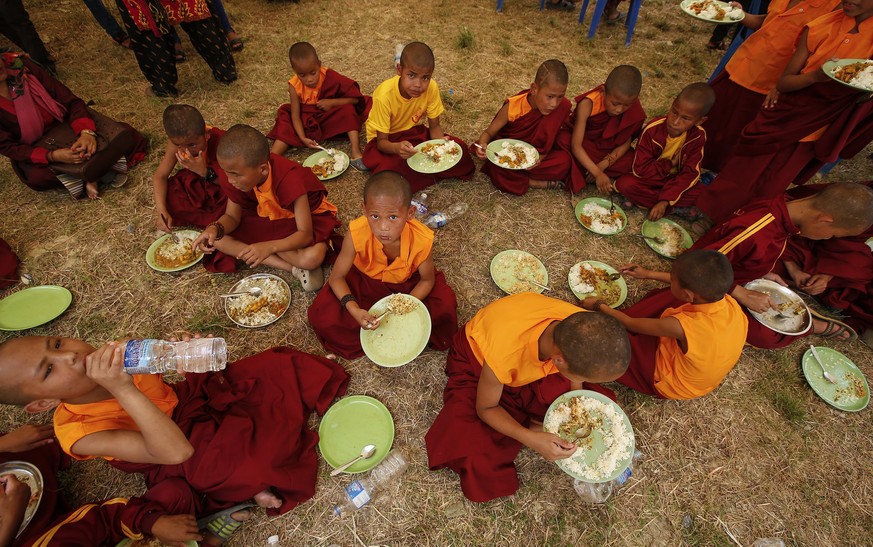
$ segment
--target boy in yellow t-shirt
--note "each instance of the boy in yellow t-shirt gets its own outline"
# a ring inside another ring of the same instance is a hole
[[[380,84],[373,93],[373,104],[366,123],[367,143],[363,155],[363,161],[366,167],[376,173],[388,170],[400,173],[409,183],[413,193],[447,178],[472,179],[475,168],[466,144],[458,138],[445,134],[440,124],[440,117],[444,111],[438,85],[432,78],[435,62],[432,50],[423,42],[412,42],[404,47],[397,70],[398,75]],[[415,146],[430,139],[451,140],[460,146],[460,158],[456,165],[444,171],[426,174],[415,171],[405,161],[416,154]]]
[[[581,303],[584,308],[614,317],[628,330],[632,351],[630,366],[618,382],[637,391],[660,398],[685,400],[703,396],[715,389],[732,369],[741,355],[748,328],[748,320],[739,304],[728,293],[733,283],[733,269],[726,256],[714,250],[689,250],[678,257],[670,273],[651,271],[634,264],[623,267],[621,272],[638,279],[652,279],[670,283],[672,296],[686,303],[676,308],[668,308],[657,318],[634,317],[634,307],[626,313],[610,308],[595,297],[588,297]],[[645,298],[640,302],[645,307]]]

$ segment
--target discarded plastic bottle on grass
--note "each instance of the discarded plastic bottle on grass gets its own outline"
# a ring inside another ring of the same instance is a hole
[[[632,476],[633,468],[642,458],[642,453],[638,450],[634,450],[632,461],[626,469],[613,480],[601,483],[590,483],[575,479],[573,485],[576,492],[583,501],[587,503],[597,504],[604,503],[626,483],[628,479]]]
[[[170,370],[198,373],[223,370],[227,362],[227,349],[225,340],[221,338],[197,338],[187,341],[181,341],[173,342],[161,340],[149,339],[129,340],[126,344],[124,350],[124,370],[129,374],[159,374]]]
[[[335,515],[340,516],[352,513],[360,509],[370,501],[376,492],[383,489],[403,474],[407,467],[407,463],[401,452],[395,449],[390,451],[384,460],[371,470],[368,478],[352,481],[344,490],[344,499],[333,508]]]
[[[415,207],[416,211],[416,216],[420,218],[425,218],[428,214],[428,208],[427,203],[428,193],[421,192],[415,196],[411,200],[411,205]]]
[[[752,545],[752,547],[785,547],[785,543],[782,539],[774,537],[768,538],[760,538],[755,541]]]
[[[468,209],[468,205],[464,202],[459,202],[454,204],[453,204],[444,212],[438,212],[430,213],[424,221],[425,225],[432,229],[438,229],[444,227],[448,222],[450,220],[458,217],[465,213]]]
[[[403,44],[398,43],[395,47],[395,50],[393,64],[395,68],[399,68],[401,56],[404,48]]]

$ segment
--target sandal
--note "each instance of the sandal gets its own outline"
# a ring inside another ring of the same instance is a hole
[[[119,45],[127,49],[132,49],[132,43],[130,38],[127,34],[123,33],[121,35],[112,37],[113,40]]]
[[[177,44],[175,47],[174,52],[175,61],[178,63],[185,62],[187,58],[185,52],[182,50],[181,45]]]
[[[360,172],[365,173],[370,171],[365,164],[363,158],[357,158],[350,161],[350,165],[355,169]]]
[[[236,530],[242,525],[244,521],[237,521],[230,516],[236,512],[256,507],[256,505],[249,502],[246,503],[242,503],[203,518],[197,521],[198,529],[207,531],[214,535],[223,542],[227,541]]]
[[[714,42],[711,40],[706,44],[706,48],[712,50],[727,50],[727,45],[725,39],[718,42]]]
[[[566,184],[565,181],[559,180],[551,180],[546,182],[546,189],[551,190],[560,190],[564,189]]]
[[[555,2],[549,1],[545,4],[546,9],[555,10],[568,11],[572,11],[576,9],[575,3],[569,0],[559,0]]]
[[[614,18],[609,18],[607,17],[603,19],[607,25],[613,25],[617,24],[625,19],[627,15],[625,12],[619,11]]]
[[[700,219],[704,213],[694,206],[688,207],[674,207],[671,213],[671,215],[687,222],[692,223]]]
[[[857,339],[859,334],[849,325],[839,320],[824,315],[810,308],[810,312],[812,316],[828,323],[825,330],[820,333],[812,333],[827,339],[836,339],[842,341],[848,341]],[[850,335],[846,338],[842,338],[843,333],[847,333]]]
[[[292,275],[299,280],[304,291],[309,292],[315,292],[322,288],[324,284],[324,274],[322,268],[320,267],[310,270],[306,270],[296,267],[292,267]]]
[[[238,37],[230,40],[229,41],[230,48],[232,52],[241,52],[244,48],[244,43],[242,38]]]

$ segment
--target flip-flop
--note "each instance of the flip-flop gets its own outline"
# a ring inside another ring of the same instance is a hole
[[[243,50],[244,46],[244,42],[242,38],[237,37],[231,40],[229,40],[230,48],[232,52],[238,52]]]
[[[572,11],[576,9],[575,3],[569,0],[560,0],[557,2],[552,2],[548,0],[545,5],[546,9],[555,10],[568,11]]]
[[[366,173],[370,171],[364,163],[363,158],[357,158],[350,161],[350,165],[355,169],[360,172]]]
[[[206,530],[214,535],[224,542],[228,540],[231,536],[245,521],[238,521],[233,519],[231,515],[236,512],[256,507],[256,505],[250,502],[242,503],[200,519],[196,522],[199,530]]]
[[[625,19],[627,15],[625,12],[619,11],[617,16],[614,18],[605,18],[604,20],[607,25],[613,25],[617,24]]]
[[[854,340],[858,338],[857,332],[849,325],[839,320],[824,315],[810,308],[810,312],[812,316],[828,323],[825,331],[816,334],[824,338],[830,338],[845,341]],[[843,338],[839,337],[845,332],[849,332],[849,338]]]

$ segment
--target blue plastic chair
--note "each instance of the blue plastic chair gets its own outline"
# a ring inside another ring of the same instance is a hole
[[[710,83],[722,72],[734,53],[737,51],[744,41],[753,31],[743,26],[732,41],[728,49],[723,56],[709,79]],[[758,13],[760,9],[761,0],[752,0],[747,13]]]
[[[632,38],[638,17],[641,4],[641,0],[629,0],[629,10],[625,20],[625,25],[627,29],[626,41],[625,45],[629,48]],[[595,35],[606,6],[607,0],[597,0],[588,33],[588,40],[592,39]],[[579,24],[583,23],[586,12],[589,4],[589,0],[584,0],[578,20]]]
[[[496,7],[496,12],[501,13],[503,8],[504,0],[497,0]],[[541,0],[540,3],[540,10],[544,10],[546,0]]]

